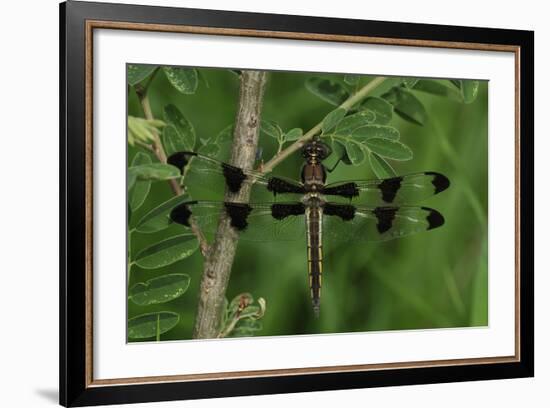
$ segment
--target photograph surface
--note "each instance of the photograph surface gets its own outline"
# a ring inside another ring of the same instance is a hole
[[[127,284],[127,337],[129,342],[260,336],[303,335],[377,331],[488,326],[488,81],[469,79],[416,78],[373,75],[273,71],[127,64]]]

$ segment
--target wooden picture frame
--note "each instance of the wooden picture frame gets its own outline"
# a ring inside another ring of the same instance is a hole
[[[534,165],[534,32],[527,31],[278,15],[68,1],[60,5],[60,221],[60,403],[65,406],[77,406],[311,391],[523,377],[534,376]],[[225,36],[237,36],[345,43],[358,43],[467,50],[507,51],[515,54],[515,240],[516,244],[515,265],[515,354],[508,356],[446,360],[401,362],[381,364],[316,367],[174,376],[140,377],[96,381],[93,374],[93,215],[93,93],[92,68],[94,30],[104,29],[161,32]]]

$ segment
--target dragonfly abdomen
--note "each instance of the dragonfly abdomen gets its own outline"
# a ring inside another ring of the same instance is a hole
[[[308,265],[308,272],[309,284],[314,312],[317,317],[319,315],[322,280],[322,264],[323,260],[322,241],[322,209],[318,207],[306,207],[306,219],[307,241]]]

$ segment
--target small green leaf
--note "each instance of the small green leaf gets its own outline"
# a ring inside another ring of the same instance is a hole
[[[336,138],[331,138],[331,145],[332,153],[327,160],[323,161],[328,168],[331,168],[335,166],[340,159],[343,162],[348,165],[352,164],[347,155],[345,145],[343,141],[335,139]]]
[[[162,334],[167,332],[176,326],[180,318],[179,314],[173,312],[163,311],[162,312],[150,313],[139,315],[128,320],[128,337],[134,339],[143,339],[157,336],[157,334]]]
[[[136,230],[141,233],[153,233],[164,229],[171,225],[169,214],[173,208],[182,203],[191,199],[187,194],[183,194],[171,198],[153,209],[143,216],[136,225]]]
[[[352,165],[358,165],[365,161],[365,154],[359,143],[351,142],[352,141],[345,143],[346,152],[347,156],[349,159]]]
[[[196,92],[198,85],[198,79],[199,81],[197,70],[193,68],[163,67],[163,71],[165,72],[166,76],[173,87],[181,93],[186,94],[193,94]]]
[[[230,337],[241,337],[250,336],[257,332],[262,330],[263,326],[261,322],[257,320],[251,319],[243,319],[238,322],[234,330],[231,332]]]
[[[178,148],[180,139],[179,135],[176,130],[173,126],[169,125],[164,128],[162,134],[162,142],[165,152],[168,157],[177,152],[182,150]]]
[[[349,85],[352,86],[356,85],[359,81],[361,77],[360,75],[354,74],[346,74],[344,77],[344,82]]]
[[[419,78],[406,77],[402,79],[403,84],[408,88],[410,89],[414,87],[419,80]]]
[[[164,117],[166,123],[174,128],[175,132],[171,134],[171,138],[172,148],[178,149],[175,151],[192,151],[195,145],[196,139],[195,131],[192,125],[174,104],[170,104],[164,107]]]
[[[260,127],[260,131],[271,137],[276,139],[277,140],[281,140],[282,136],[283,136],[283,132],[279,125],[276,122],[268,120],[261,120]]]
[[[361,127],[371,124],[375,119],[375,113],[367,111],[362,111],[346,117],[337,125],[335,131],[334,129],[332,133],[343,136],[348,136],[352,134],[355,130]]]
[[[340,123],[344,118],[347,112],[347,110],[343,108],[337,108],[326,115],[322,122],[322,133],[326,133],[330,131]]]
[[[368,97],[361,103],[360,108],[371,111],[375,114],[375,123],[379,124],[384,125],[390,122],[392,118],[393,114],[393,106],[385,100],[381,98],[375,97]]]
[[[128,168],[129,175],[135,176],[137,181],[151,180],[155,181],[172,179],[180,176],[180,171],[174,166],[168,164],[160,163],[153,163],[151,164],[147,164],[135,166]]]
[[[289,130],[283,137],[285,141],[294,141],[298,139],[303,136],[303,132],[301,128],[294,128],[290,130]]]
[[[364,144],[373,152],[379,155],[393,160],[404,161],[412,159],[413,153],[409,147],[398,141],[386,139],[378,138],[373,138],[365,141]]]
[[[378,178],[382,179],[394,177],[397,175],[395,171],[390,164],[381,157],[375,153],[371,152],[369,155],[369,159],[370,165],[373,171]]]
[[[415,85],[413,89],[417,91],[428,93],[434,95],[448,98],[457,101],[461,102],[463,101],[461,92],[449,81],[445,80],[423,80],[418,81]]]
[[[342,104],[349,96],[349,92],[339,83],[332,80],[316,77],[310,77],[305,82],[306,89],[323,100],[329,103],[337,106]]]
[[[135,173],[128,173],[127,176],[127,188],[129,192],[133,187],[134,187],[137,180],[137,177]]]
[[[143,204],[146,199],[151,187],[151,181],[140,181],[135,184],[134,188],[130,191],[129,200],[130,206],[132,211],[136,211]],[[150,156],[142,152],[138,152],[134,157],[132,161],[131,167],[133,167],[144,164],[151,164],[152,162]]]
[[[141,282],[134,285],[129,289],[129,297],[135,304],[143,306],[155,304],[165,303],[177,298],[186,292],[189,286],[190,278],[188,274],[169,274],[154,278],[145,282]]]
[[[475,80],[461,80],[461,90],[464,102],[464,103],[468,104],[472,103],[476,99],[479,87],[479,81]]]
[[[153,65],[131,64],[127,64],[127,80],[129,85],[134,86],[139,83],[145,79],[154,72],[157,66]]]
[[[145,249],[138,253],[135,259],[135,263],[140,267],[146,269],[154,269],[170,265],[191,255],[197,250],[199,245],[196,236],[192,234],[181,234],[159,242]]]
[[[378,138],[392,140],[397,140],[401,137],[399,131],[395,128],[390,126],[376,125],[365,125],[367,126],[360,127],[354,130],[351,135],[351,138],[362,143],[369,139]]]
[[[381,97],[385,99],[393,105],[395,112],[404,119],[416,124],[423,125],[427,118],[427,113],[422,103],[410,92],[402,88],[395,87]]]
[[[215,157],[219,154],[220,150],[219,146],[215,144],[205,144],[198,149],[198,152],[202,154],[203,155],[211,157]]]

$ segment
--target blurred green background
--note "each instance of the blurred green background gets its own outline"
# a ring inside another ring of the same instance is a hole
[[[488,325],[487,215],[488,121],[487,82],[480,82],[476,100],[469,104],[422,92],[413,92],[427,110],[427,120],[423,126],[406,121],[395,114],[390,124],[400,130],[401,138],[414,152],[413,160],[390,163],[399,175],[423,171],[439,171],[451,179],[451,187],[445,192],[421,203],[437,209],[445,216],[446,222],[443,228],[384,243],[341,244],[337,242],[325,242],[324,251],[325,258],[320,318],[314,319],[307,279],[306,242],[261,244],[240,241],[227,294],[229,300],[243,292],[267,299],[267,312],[262,319],[263,329],[256,334],[263,336],[475,326]],[[177,106],[194,127],[199,139],[212,138],[234,121],[239,93],[239,77],[227,69],[200,69],[201,81],[195,94],[187,96],[174,89],[164,75],[156,75],[149,89],[149,96],[154,117],[162,119],[164,106],[170,103]],[[309,92],[304,85],[309,73],[271,72],[266,90],[262,118],[277,121],[284,131],[297,127],[307,131],[323,119],[334,107]],[[202,257],[198,251],[193,256],[164,268],[149,270],[133,266],[130,285],[169,273],[188,273],[191,277],[190,289],[179,298],[167,303],[144,307],[128,301],[128,317],[156,311],[175,311],[182,317],[176,327],[162,336],[162,340],[191,339],[202,270]],[[132,216],[136,219],[173,196],[167,182],[155,182],[143,206]],[[132,237],[132,253],[181,232],[181,226],[173,225],[167,229],[153,234],[134,233]],[[375,178],[367,161],[359,166],[340,166],[330,175],[328,181]],[[298,153],[275,168],[273,174],[298,178],[303,161]],[[262,133],[260,140],[262,158],[266,161],[276,153],[276,141]],[[205,191],[188,184],[193,199],[223,199],[223,191]],[[133,88],[128,89],[128,114],[138,118],[144,115]],[[145,149],[129,146],[128,164],[137,152]],[[371,95],[379,95],[385,90],[381,87]],[[327,78],[343,75],[322,75]]]

